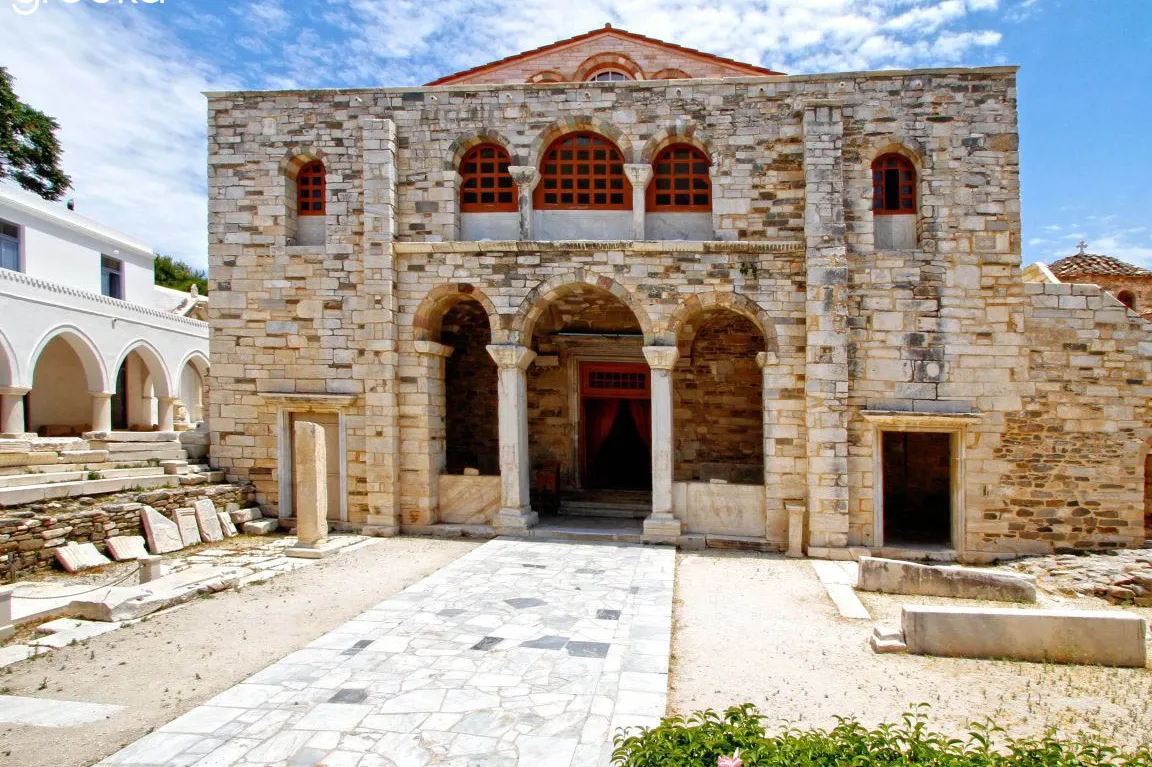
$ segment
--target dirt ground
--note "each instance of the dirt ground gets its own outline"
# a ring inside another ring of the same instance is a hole
[[[902,597],[873,594],[860,595],[875,621],[848,620],[839,615],[807,561],[732,552],[682,552],[678,558],[669,711],[680,714],[748,702],[758,705],[767,716],[798,726],[834,727],[836,716],[853,716],[868,725],[897,720],[914,703],[929,703],[929,724],[958,736],[968,723],[990,717],[1016,737],[1041,734],[1050,727],[1064,734],[1091,731],[1115,743],[1133,745],[1152,741],[1152,669],[1118,669],[874,654],[867,643],[875,623],[897,624]],[[1133,611],[1152,619],[1152,610]]]
[[[240,590],[220,593],[85,642],[0,670],[0,694],[123,705],[124,709],[109,719],[90,725],[62,729],[0,724],[0,765],[15,767],[87,767],[256,672],[471,550],[478,542],[394,537]]]

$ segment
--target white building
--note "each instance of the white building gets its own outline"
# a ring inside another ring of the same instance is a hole
[[[198,296],[154,286],[154,253],[148,245],[56,204],[8,186],[0,186],[0,395],[0,433],[9,435],[76,436],[88,431],[173,429],[176,421],[199,422],[204,416],[204,382],[208,367],[208,324],[188,315],[198,308]]]

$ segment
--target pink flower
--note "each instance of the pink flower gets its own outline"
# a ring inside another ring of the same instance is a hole
[[[738,748],[732,757],[725,756],[721,756],[718,758],[717,767],[742,767],[743,763],[739,756],[739,750]]]

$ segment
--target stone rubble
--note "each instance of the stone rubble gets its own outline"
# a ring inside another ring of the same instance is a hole
[[[1024,559],[1002,566],[1002,568],[1036,576],[1041,590],[1066,596],[1088,596],[1101,598],[1113,604],[1152,608],[1152,549],[1135,549],[1106,554],[1075,555],[1065,554]]]

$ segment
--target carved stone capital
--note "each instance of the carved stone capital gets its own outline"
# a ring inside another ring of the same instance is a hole
[[[634,188],[644,189],[650,181],[653,175],[653,167],[649,164],[624,164],[623,168],[625,174]]]
[[[525,370],[536,357],[536,353],[527,347],[509,344],[507,345],[488,345],[486,348],[501,370],[518,369]]]
[[[509,173],[518,187],[528,186],[529,189],[534,188],[539,179],[539,174],[537,170],[534,166],[526,166],[510,165],[508,168]]]
[[[646,346],[641,349],[649,365],[652,369],[661,370],[671,370],[678,359],[679,353],[678,347],[674,346]]]

